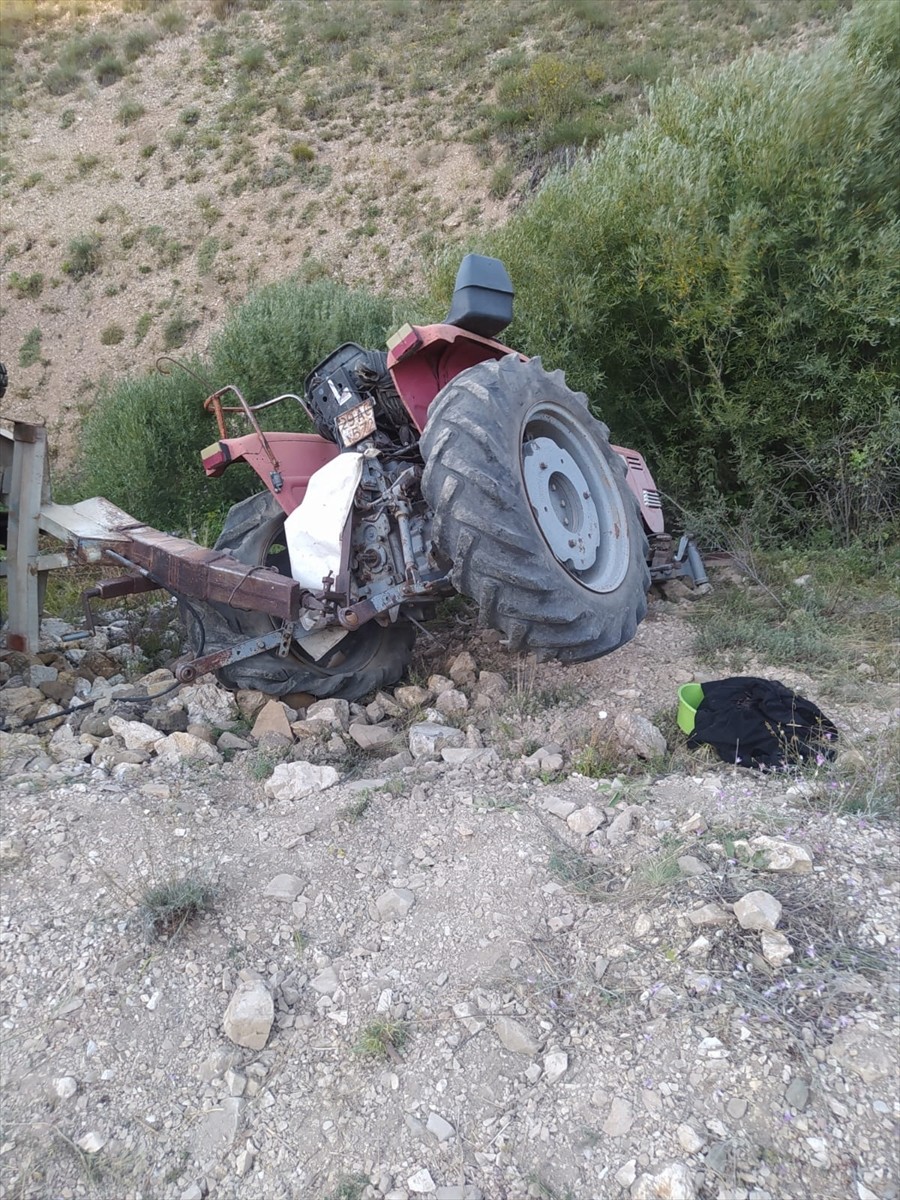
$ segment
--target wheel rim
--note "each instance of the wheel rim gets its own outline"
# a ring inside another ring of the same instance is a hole
[[[618,483],[610,464],[588,430],[563,407],[547,402],[529,411],[523,434],[521,464],[526,492],[537,527],[551,552],[568,575],[589,590],[600,593],[614,591],[623,581],[631,558],[627,515]]]

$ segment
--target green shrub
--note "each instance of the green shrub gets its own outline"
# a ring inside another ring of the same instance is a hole
[[[98,234],[87,234],[75,238],[70,241],[68,247],[68,257],[62,262],[62,270],[77,281],[97,271],[100,265],[100,250],[101,240]]]
[[[508,195],[514,182],[514,171],[512,165],[508,163],[504,163],[494,169],[489,184],[489,193],[493,198],[501,199]]]
[[[218,239],[214,237],[207,237],[201,243],[197,252],[197,270],[199,275],[203,276],[209,274],[219,250],[220,244]]]
[[[153,316],[148,312],[144,312],[138,319],[135,325],[135,346],[139,345],[145,338],[152,324]]]
[[[78,173],[79,177],[84,178],[100,163],[100,158],[98,155],[91,153],[86,154],[78,150],[74,156],[73,161]]]
[[[362,290],[352,290],[326,279],[303,285],[291,279],[260,289],[237,310],[210,347],[216,375],[237,384],[250,402],[254,403],[286,391],[301,391],[304,377],[314,365],[344,341],[352,341],[375,348],[384,347],[386,337],[409,318],[409,306]]]
[[[173,875],[161,882],[148,886],[139,899],[139,913],[145,930],[149,937],[175,937],[187,923],[208,912],[214,907],[218,892],[214,884],[204,876],[192,873],[185,875]]]
[[[100,341],[102,345],[107,346],[118,345],[124,340],[124,331],[120,325],[113,323],[103,329],[100,335]]]
[[[163,9],[157,14],[155,19],[159,30],[165,33],[176,35],[181,34],[187,28],[187,17],[181,10],[173,5]]]
[[[239,486],[240,468],[233,468],[220,480],[206,480],[197,454],[215,438],[215,427],[201,407],[209,389],[202,382],[179,370],[168,375],[152,374],[127,378],[101,390],[81,429],[81,469],[77,477],[68,481],[68,490],[84,496],[103,495],[140,519],[164,529],[186,530],[204,521],[208,513],[225,509],[244,494]],[[206,364],[191,358],[187,364],[203,373]],[[170,486],[171,480],[178,480],[177,488]]]
[[[862,497],[875,473],[883,502],[896,514],[900,464],[889,432],[897,423],[900,350],[896,329],[900,256],[900,140],[896,136],[897,93],[900,82],[900,28],[889,6],[876,2],[856,6],[838,38],[804,54],[760,55],[652,93],[650,113],[631,130],[549,181],[483,248],[505,260],[518,293],[510,343],[567,371],[569,385],[588,392],[619,440],[644,451],[666,489],[698,508],[726,495],[733,507],[765,504],[775,528],[803,529],[823,514],[840,536],[867,523]],[[815,499],[841,471],[856,475],[856,487],[843,494],[851,512],[816,509]],[[453,272],[449,263],[436,277],[437,292],[446,300]]]
[[[77,67],[60,65],[49,70],[44,77],[44,85],[49,93],[54,96],[62,96],[75,90],[81,82],[81,74]]]
[[[198,325],[198,321],[187,316],[181,309],[177,309],[163,326],[163,346],[166,351],[180,348],[184,346]]]
[[[86,70],[114,53],[115,47],[109,35],[102,31],[97,30],[86,36],[72,38],[63,47],[60,57],[60,65],[64,67],[72,67]]]
[[[44,275],[38,271],[25,276],[13,271],[8,278],[8,286],[21,298],[35,299],[40,296],[44,285]]]
[[[34,327],[26,334],[19,351],[19,365],[23,368],[27,368],[41,362],[42,331],[38,327]]]
[[[250,73],[261,71],[266,66],[266,53],[264,45],[258,42],[247,46],[240,56],[239,63],[242,69]]]
[[[128,98],[121,103],[117,111],[117,119],[122,125],[127,126],[132,124],[143,116],[146,110],[143,104],[132,98]]]
[[[159,34],[151,25],[139,27],[131,31],[126,37],[123,44],[123,50],[126,58],[129,62],[133,62],[142,57],[152,46],[158,40]]]
[[[96,82],[103,88],[110,86],[119,80],[124,76],[126,68],[119,58],[113,54],[104,56],[96,65],[93,72]]]

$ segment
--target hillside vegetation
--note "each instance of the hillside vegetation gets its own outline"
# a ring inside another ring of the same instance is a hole
[[[376,345],[401,319],[440,317],[461,252],[469,246],[503,256],[517,288],[517,316],[508,341],[566,370],[570,384],[585,389],[618,437],[643,449],[674,503],[723,518],[749,511],[757,528],[884,542],[895,514],[898,467],[896,292],[898,241],[896,108],[898,23],[888,0],[862,0],[833,39],[843,6],[834,3],[656,0],[647,3],[525,0],[513,5],[397,0],[363,4],[287,3],[100,4],[11,6],[4,22],[5,94],[14,114],[5,135],[4,314],[8,344],[20,343],[10,413],[50,418],[71,466],[78,418],[86,418],[72,490],[98,491],[167,527],[204,525],[253,481],[234,476],[215,490],[192,464],[213,431],[198,405],[206,388],[236,381],[255,399],[298,386],[315,359],[345,337]],[[159,352],[187,354],[198,374],[143,375]],[[168,464],[184,483],[175,497],[158,486]]]

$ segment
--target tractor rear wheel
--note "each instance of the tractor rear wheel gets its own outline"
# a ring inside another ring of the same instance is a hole
[[[388,686],[401,678],[410,660],[415,632],[409,623],[401,620],[386,627],[371,621],[345,636],[317,662],[295,641],[284,659],[272,652],[261,653],[224,667],[216,675],[228,689],[256,689],[275,696],[304,692],[321,698],[332,697],[357,700],[380,687]],[[214,549],[226,550],[245,565],[265,565],[290,575],[289,555],[283,540],[285,513],[271,494],[263,491],[231,507]],[[196,605],[203,620],[207,652],[272,630],[276,625],[268,615],[217,604]],[[188,617],[188,627],[196,650],[199,637],[195,622]]]
[[[608,428],[589,414],[586,397],[567,388],[561,371],[547,373],[537,358],[525,361],[511,355],[480,363],[458,374],[434,399],[420,445],[426,465],[421,488],[434,513],[433,537],[438,550],[450,560],[453,586],[478,602],[482,621],[506,634],[511,649],[568,662],[589,660],[611,652],[630,640],[646,611],[649,576],[646,561],[647,544],[636,500],[626,486],[624,464],[610,446]]]

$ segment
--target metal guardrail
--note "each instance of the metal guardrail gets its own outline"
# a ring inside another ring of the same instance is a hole
[[[0,503],[6,507],[7,557],[0,561],[0,576],[7,579],[9,596],[6,648],[34,653],[39,645],[41,611],[49,571],[77,564],[107,562],[132,571],[112,595],[161,587],[186,597],[268,614],[281,623],[298,620],[301,588],[295,580],[263,567],[245,565],[225,552],[206,549],[187,539],[167,534],[140,522],[100,496],[70,505],[56,504],[52,499],[48,469],[46,428],[16,420],[11,431],[0,427]],[[64,544],[61,551],[49,554],[40,553],[40,534],[47,534]]]

